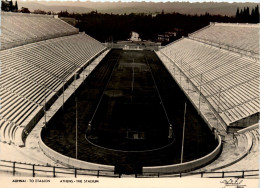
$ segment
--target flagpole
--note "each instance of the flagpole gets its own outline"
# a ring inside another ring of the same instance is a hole
[[[44,89],[45,87],[44,96],[44,120],[45,118],[44,123],[44,127],[47,128],[47,121],[46,123],[47,119],[46,115],[47,117],[46,112],[47,111],[46,104],[46,95],[47,91],[46,86],[46,82],[44,82]]]
[[[75,102],[76,102],[76,160],[78,157],[78,137],[77,139],[78,133],[77,132],[78,132],[77,128],[78,130],[78,124],[77,115],[78,117],[77,112],[77,96]]]
[[[218,101],[217,113],[221,112],[220,111],[221,97],[221,92],[222,88],[220,86],[219,90]],[[219,118],[217,118],[217,129],[216,127],[218,133]]]
[[[200,103],[201,97],[201,92],[202,78],[202,73],[201,75],[200,87],[199,92],[199,111],[200,111],[200,105],[201,101]],[[200,113],[200,112],[199,112],[199,113]]]
[[[76,82],[75,84],[76,80],[76,73],[74,76],[74,89],[75,101],[75,105],[76,115],[75,113],[76,117],[75,116],[76,123],[75,121],[76,124],[75,129],[76,127],[75,133],[76,131],[76,136],[75,134],[76,140],[76,144],[75,142],[76,146],[75,144],[76,148],[76,160],[78,157],[78,129],[77,131],[78,127],[78,122],[77,115],[78,117],[77,110],[77,99],[75,86]]]
[[[181,156],[181,164],[183,161],[183,157],[184,143],[185,127],[185,123],[186,109],[186,105],[187,105],[185,101],[184,115],[183,131],[182,142]]]

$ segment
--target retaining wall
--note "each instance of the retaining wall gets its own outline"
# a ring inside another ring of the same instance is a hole
[[[228,128],[232,130],[233,129],[239,129],[243,128],[248,127],[255,124],[259,122],[259,112],[254,114],[253,114],[249,116],[234,122],[229,125]]]
[[[195,160],[183,163],[178,164],[161,166],[151,167],[143,167],[143,173],[152,173],[156,172],[165,173],[175,173],[186,172],[191,171],[200,167],[204,166],[214,160],[220,154],[222,147],[221,141],[221,137],[218,135],[217,134],[215,130],[215,137],[217,138],[218,142],[218,146],[212,152],[205,156]]]
[[[114,166],[104,165],[92,163],[80,160],[74,158],[68,157],[57,152],[45,145],[41,138],[41,132],[40,134],[39,145],[44,154],[53,160],[66,166],[70,166],[70,167],[86,169],[101,170],[105,170],[114,171]]]

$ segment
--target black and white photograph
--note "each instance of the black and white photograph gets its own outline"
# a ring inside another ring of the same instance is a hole
[[[3,187],[140,187],[174,187],[259,188],[259,152],[260,72],[260,41],[259,4],[258,0],[240,1],[162,0],[158,1],[96,0],[1,0],[0,45],[0,181]]]

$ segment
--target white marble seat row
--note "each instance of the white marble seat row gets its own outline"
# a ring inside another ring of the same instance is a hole
[[[58,18],[54,18],[54,16],[46,15],[27,14],[23,13],[19,13],[1,12],[1,30],[2,34],[0,37],[1,43],[2,41],[1,49],[6,49],[17,46],[22,44],[26,44],[47,39],[79,33],[78,29],[66,23]]]
[[[176,64],[199,90],[201,88],[202,93],[216,110],[220,113],[224,114],[230,123],[234,122],[259,112],[260,106],[256,101],[259,100],[259,88],[260,82],[259,78],[260,76],[259,72],[260,64],[258,60],[251,59],[238,53],[223,49],[188,38],[183,38],[183,39],[168,45],[164,48],[160,50],[172,60],[172,64]],[[197,35],[200,35],[198,31]]]
[[[221,86],[221,90],[224,91],[233,87],[237,85],[235,84],[238,83],[242,84],[251,80],[257,77],[259,77],[259,71],[260,65],[258,64],[251,64],[246,67],[233,72],[221,77],[216,78],[216,79],[204,84],[203,83],[202,90],[204,90],[203,94],[206,96],[208,96],[219,92]],[[235,78],[237,79],[232,79]],[[204,86],[205,84],[205,88]]]
[[[0,120],[1,126],[0,124],[1,141],[10,143],[21,142],[21,136],[19,127],[26,127],[26,125],[38,112],[44,108],[45,98],[56,95],[57,89],[62,87],[64,79],[65,84],[69,78],[92,58],[106,48],[100,43],[84,34],[76,34],[57,38],[25,45],[10,49],[0,51],[1,68],[0,81],[0,91],[1,97],[0,101],[1,105],[0,112],[1,116]],[[17,130],[20,134],[16,133]]]
[[[190,37],[192,37],[202,39],[208,41],[225,45],[237,48],[248,51],[251,51],[257,54],[259,54],[259,31],[260,25],[258,24],[222,24],[214,23],[216,24],[212,24],[208,27],[200,31],[190,35]]]

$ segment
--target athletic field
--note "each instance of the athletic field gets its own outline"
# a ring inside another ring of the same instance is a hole
[[[63,154],[71,157],[75,157],[76,149],[76,103],[77,100],[78,144],[78,159],[96,163],[112,165],[116,166],[116,171],[127,173],[140,172],[141,166],[153,166],[180,163],[184,116],[184,111],[185,101],[187,104],[185,123],[184,152],[183,161],[189,161],[203,156],[214,150],[217,144],[214,137],[207,126],[187,99],[166,69],[153,51],[131,51],[115,49],[108,53],[108,54],[87,78],[84,83],[67,102],[63,111],[59,111],[49,123],[43,135],[44,142],[50,147]],[[170,124],[172,124],[173,132],[172,138],[168,138]]]

